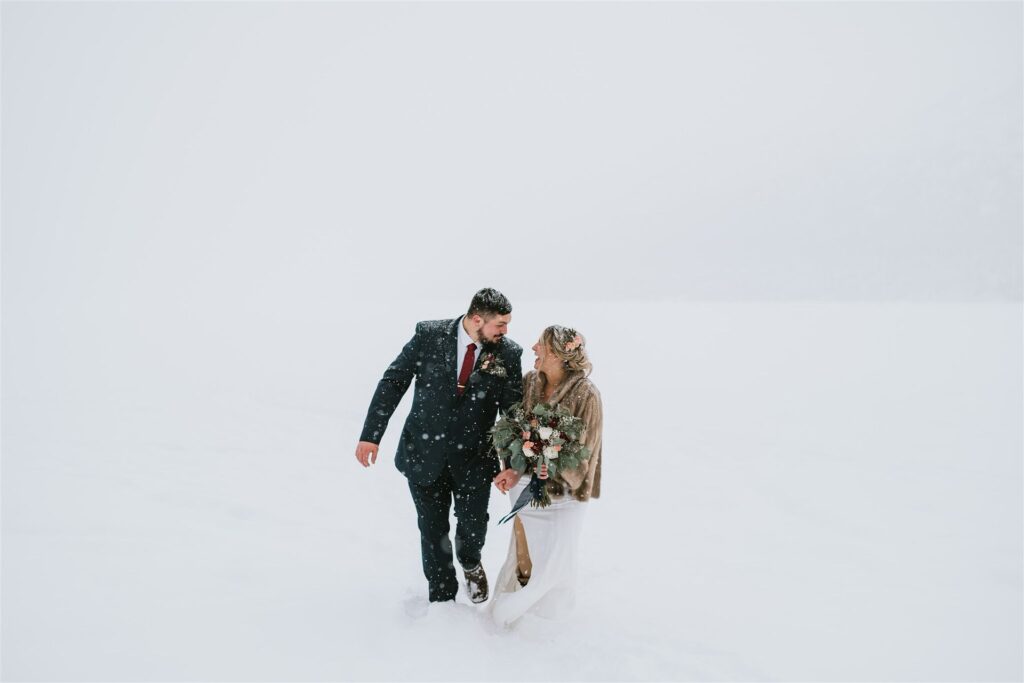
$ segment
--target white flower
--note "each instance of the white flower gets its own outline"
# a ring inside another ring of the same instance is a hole
[[[544,456],[550,460],[558,459],[559,451],[554,448],[556,447],[551,446],[546,446],[543,450]]]
[[[553,429],[549,427],[540,427],[538,431],[539,435],[542,440],[548,440],[551,436],[553,432]]]
[[[533,458],[536,456],[532,450],[532,443],[528,441],[523,444],[522,449],[524,455],[529,458]]]

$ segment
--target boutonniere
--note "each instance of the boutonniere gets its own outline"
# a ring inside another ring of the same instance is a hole
[[[479,367],[480,372],[493,375],[497,377],[503,378],[507,377],[507,371],[500,357],[492,352],[485,352],[481,359]]]

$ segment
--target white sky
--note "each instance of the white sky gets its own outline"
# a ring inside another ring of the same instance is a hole
[[[71,307],[121,296],[157,304],[185,295],[221,306],[245,297],[266,302],[330,304],[346,297],[466,298],[480,286],[497,286],[515,299],[556,298],[722,300],[1022,300],[1022,15],[1020,3],[296,3],[2,3],[3,278],[5,307],[36,301]]]

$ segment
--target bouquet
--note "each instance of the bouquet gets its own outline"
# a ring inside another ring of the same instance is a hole
[[[510,407],[491,430],[492,442],[498,457],[505,460],[511,468],[522,474],[531,473],[532,477],[530,484],[513,506],[512,512],[501,520],[499,524],[510,519],[529,502],[532,506],[546,507],[551,501],[543,481],[538,476],[541,466],[546,464],[549,477],[556,475],[559,471],[574,469],[590,458],[590,451],[579,441],[585,430],[585,422],[561,406],[537,403],[528,412],[520,402]]]

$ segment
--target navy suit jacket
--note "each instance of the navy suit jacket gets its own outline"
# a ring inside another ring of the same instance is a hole
[[[418,322],[414,335],[386,370],[375,391],[364,424],[360,440],[379,444],[394,412],[415,377],[413,405],[403,427],[395,460],[396,467],[413,483],[426,484],[435,481],[447,463],[456,482],[464,484],[487,483],[499,471],[499,463],[492,453],[489,434],[498,414],[523,398],[522,347],[504,336],[497,344],[484,344],[462,396],[457,395],[457,348],[459,318]],[[505,367],[506,377],[500,377],[480,369],[481,362],[493,353]]]

